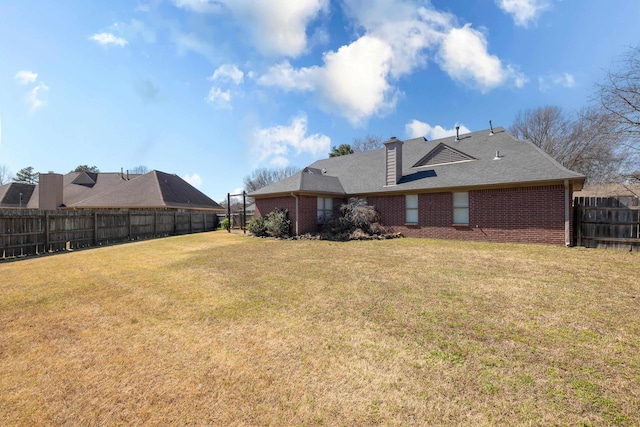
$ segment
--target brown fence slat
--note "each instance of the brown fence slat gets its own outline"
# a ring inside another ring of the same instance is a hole
[[[164,237],[171,235],[185,234],[215,230],[218,225],[218,218],[215,213],[199,211],[186,212],[162,210],[123,210],[119,211],[69,210],[48,211],[21,209],[2,209],[0,213],[0,260],[15,257],[123,242],[134,240]]]
[[[608,248],[635,251],[640,251],[640,205],[638,197],[628,197],[578,197],[574,198],[575,217],[576,239],[575,243],[579,246],[602,248]]]

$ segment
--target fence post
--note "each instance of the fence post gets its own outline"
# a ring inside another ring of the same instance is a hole
[[[93,218],[94,223],[93,230],[93,245],[96,246],[98,245],[98,213],[94,211]]]
[[[45,252],[48,252],[50,249],[50,231],[49,216],[49,212],[45,210]]]
[[[174,213],[174,233],[172,234],[176,235],[178,234],[177,229],[178,216],[178,212],[176,210]]]
[[[132,231],[131,210],[128,210],[128,216],[127,214],[128,224],[128,240],[132,240]]]
[[[232,222],[231,215],[231,208],[230,197],[230,193],[228,193],[227,198],[227,216],[228,220],[227,229],[228,233],[230,233],[231,227],[231,220]]]
[[[577,246],[580,247],[582,246],[582,219],[584,210],[582,205],[578,203],[575,207],[576,211],[576,221],[575,225],[577,237]]]

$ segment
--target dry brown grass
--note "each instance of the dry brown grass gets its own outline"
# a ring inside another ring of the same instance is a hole
[[[474,243],[408,239],[339,243],[320,241],[273,241],[215,232],[103,248],[0,264],[0,423],[7,425],[604,425],[640,425],[640,255],[632,253],[543,246]]]

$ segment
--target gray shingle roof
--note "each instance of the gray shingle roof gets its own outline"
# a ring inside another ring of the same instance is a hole
[[[257,197],[282,193],[306,191],[336,193],[335,188],[342,188],[344,195],[360,195],[393,192],[423,191],[492,186],[533,184],[568,179],[582,184],[584,176],[566,169],[531,142],[518,140],[501,127],[494,129],[493,135],[487,130],[461,135],[459,142],[452,137],[429,141],[421,137],[405,141],[402,148],[403,176],[397,185],[385,186],[385,148],[319,160],[310,165],[308,169],[321,170],[324,178],[334,178],[339,181],[317,180],[315,187],[301,185],[302,172],[272,185],[253,192],[248,195]],[[435,149],[442,150],[441,143],[475,160],[413,167]],[[499,151],[499,161],[494,159]]]
[[[27,207],[28,202],[34,191],[36,185],[30,184],[13,182],[0,186],[0,206],[7,208],[12,208]]]
[[[66,206],[76,208],[96,208],[119,207],[146,208],[178,208],[223,209],[220,205],[201,192],[178,176],[154,170],[145,174],[136,176],[132,179],[117,183],[111,188]],[[100,173],[96,181],[96,187],[101,179]]]
[[[120,173],[96,173],[72,172],[63,176],[63,203],[66,207],[79,208],[181,208],[225,210],[220,205],[178,176],[154,170],[142,175],[124,175]],[[17,202],[13,203],[16,183],[0,186],[0,207],[18,207]],[[25,195],[23,205],[36,210],[39,206],[39,185],[30,185],[32,192],[30,198]]]

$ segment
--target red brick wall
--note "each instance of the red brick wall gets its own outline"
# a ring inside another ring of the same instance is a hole
[[[319,227],[317,223],[317,196],[298,196],[298,210],[300,218],[298,225],[298,234],[314,233],[318,231]],[[292,222],[292,231],[295,235],[296,229],[296,199],[291,196],[283,196],[281,197],[262,199],[256,199],[256,217],[266,216],[272,211],[277,208],[289,210],[289,217]],[[334,215],[338,214],[340,206],[346,200],[338,198],[333,198]]]
[[[418,199],[419,215],[418,225],[405,225],[405,195],[367,197],[368,204],[374,206],[380,212],[382,223],[409,237],[427,237],[431,238],[509,242],[564,244],[564,187],[560,185],[517,188],[480,190],[469,191],[469,226],[453,226],[452,193],[430,193],[420,194]]]
[[[563,185],[479,190],[469,191],[469,226],[453,226],[453,198],[451,192],[418,194],[419,214],[418,225],[405,224],[405,195],[367,196],[367,202],[378,210],[383,224],[408,237],[417,237],[504,242],[541,243],[565,245],[564,223],[564,189]],[[299,196],[299,234],[318,231],[317,218],[317,198],[313,196]],[[295,234],[295,198],[289,196],[276,198],[256,200],[256,215],[264,216],[276,208],[287,208],[292,221]],[[344,199],[334,199],[334,210],[336,215]]]

